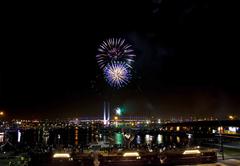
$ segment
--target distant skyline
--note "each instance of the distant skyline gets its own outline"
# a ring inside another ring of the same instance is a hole
[[[164,118],[175,116],[200,115],[210,115],[222,117],[228,114],[240,114],[240,82],[238,77],[240,70],[237,47],[231,38],[237,31],[237,27],[233,21],[234,15],[228,13],[227,17],[222,17],[223,14],[207,2],[177,2],[165,0],[161,3],[141,2],[119,2],[110,8],[104,3],[96,8],[93,15],[75,8],[67,8],[64,14],[56,9],[50,8],[44,13],[39,9],[31,10],[31,14],[15,11],[15,13],[6,17],[4,44],[4,50],[2,54],[0,76],[0,109],[6,111],[9,117],[45,118],[86,116],[91,115],[102,115],[103,101],[107,100],[111,102],[112,107],[119,105],[125,105],[130,114],[141,114],[150,113],[155,116],[159,115]],[[101,41],[113,37],[123,37],[133,46],[136,56],[134,79],[124,90],[113,90],[105,82],[102,75],[97,66],[96,59],[97,48]],[[108,19],[109,12],[115,19]],[[90,19],[93,25],[87,24]],[[85,20],[89,14],[89,19]],[[222,27],[227,24],[227,28]]]

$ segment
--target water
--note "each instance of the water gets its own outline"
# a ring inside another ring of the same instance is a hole
[[[38,129],[21,130],[21,138],[17,138],[16,133],[12,133],[8,134],[10,139],[9,140],[13,143],[17,143],[17,140],[20,140],[20,144],[24,144],[29,146],[33,146],[39,143],[45,145],[60,146],[77,146],[81,145],[82,146],[86,146],[92,143],[103,142],[107,142],[113,145],[121,146],[125,146],[152,145],[160,145],[162,144],[167,145],[171,145],[173,144],[177,146],[180,145],[185,145],[188,143],[189,139],[187,135],[179,136],[181,135],[170,135],[161,133],[156,131],[151,133],[143,131],[139,132],[125,132],[109,130],[104,130],[88,127],[84,128],[78,127],[66,127],[64,128],[57,128],[48,130]]]

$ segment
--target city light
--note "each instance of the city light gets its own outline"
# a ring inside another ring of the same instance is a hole
[[[115,115],[114,120],[118,120],[118,116],[116,116]]]
[[[180,126],[177,126],[176,129],[176,131],[180,131]]]
[[[224,131],[224,129],[221,125],[219,128],[218,126],[218,131],[219,133],[223,133]]]
[[[139,157],[140,156],[138,152],[125,152],[123,155],[123,157]]]
[[[4,132],[0,132],[0,143],[3,143],[4,141]]]
[[[185,155],[190,154],[200,154],[200,151],[198,150],[186,150],[182,153]]]
[[[236,132],[238,129],[238,127],[231,127],[230,125],[229,130],[229,131]]]
[[[70,154],[68,153],[55,153],[53,156],[53,158],[70,158]]]
[[[230,115],[229,114],[229,119],[232,120],[234,120],[234,116]]]
[[[4,114],[4,112],[2,111],[0,111],[0,116],[3,116]]]

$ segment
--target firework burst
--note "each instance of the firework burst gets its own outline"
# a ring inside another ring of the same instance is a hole
[[[117,38],[111,38],[106,40],[101,43],[98,49],[98,53],[96,56],[97,62],[100,68],[103,69],[108,64],[113,62],[114,61],[118,61],[125,62],[128,67],[131,68],[132,68],[132,64],[134,61],[135,56],[134,51],[128,43],[126,43],[125,39]]]
[[[104,74],[105,78],[109,85],[116,88],[120,88],[126,86],[129,82],[131,78],[131,74],[130,70],[128,66],[125,62],[119,62],[114,61],[114,62],[107,64],[105,68],[104,69]]]

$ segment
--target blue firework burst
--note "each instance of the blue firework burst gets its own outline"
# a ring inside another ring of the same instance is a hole
[[[128,66],[125,62],[113,61],[113,62],[106,65],[104,69],[104,75],[106,80],[111,87],[118,88],[118,89],[125,86],[129,83],[132,76],[131,73],[131,71]]]

